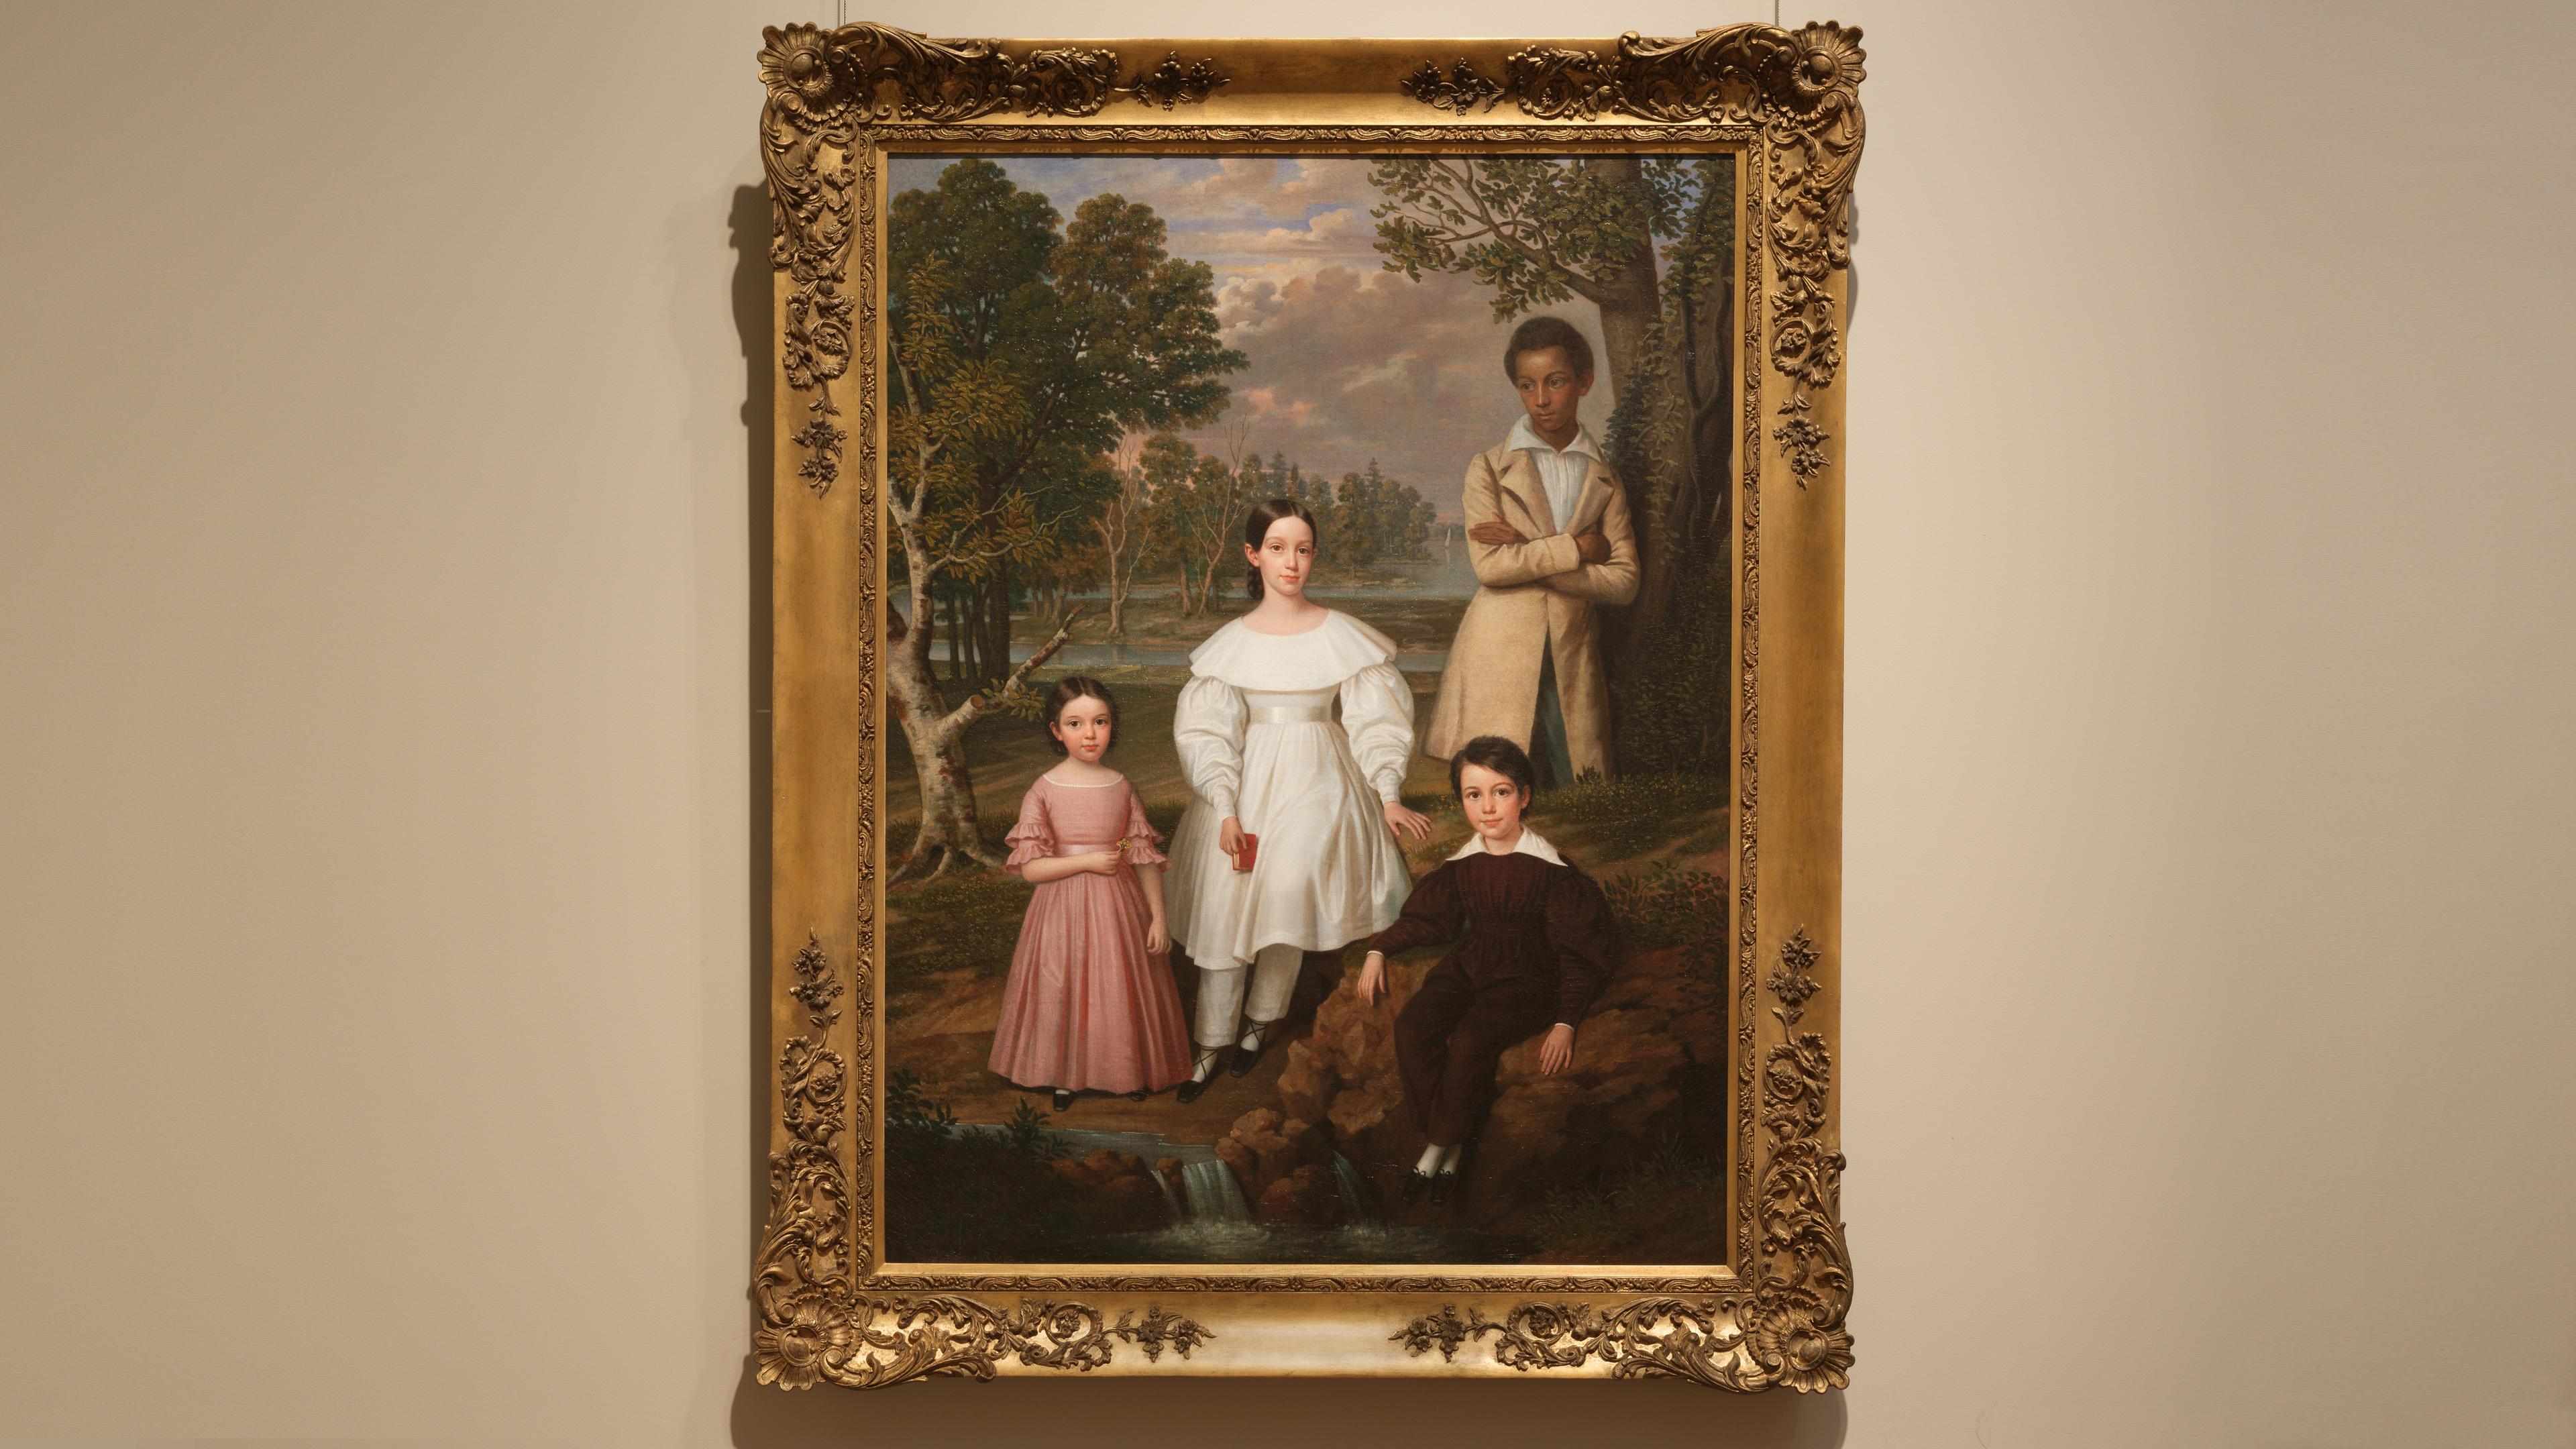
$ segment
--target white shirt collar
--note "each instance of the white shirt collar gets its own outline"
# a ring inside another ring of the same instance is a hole
[[[1565,864],[1563,858],[1553,846],[1525,824],[1519,838],[1510,854],[1531,855],[1560,866]],[[1470,837],[1449,859],[1454,861],[1476,854],[1487,853],[1482,837],[1471,833]]]
[[[1598,460],[1602,457],[1587,427],[1579,424],[1575,438],[1562,450],[1555,449],[1538,436],[1525,412],[1514,424],[1505,442],[1506,447],[1512,449],[1534,449],[1545,455],[1560,452],[1569,455],[1579,454]]]

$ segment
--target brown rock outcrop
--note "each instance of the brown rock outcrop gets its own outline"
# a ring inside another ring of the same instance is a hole
[[[1685,1130],[1723,1130],[1721,1100],[1710,1096],[1723,1082],[1724,1020],[1717,991],[1682,974],[1680,951],[1665,949],[1631,955],[1579,1025],[1573,1067],[1555,1078],[1538,1074],[1536,1036],[1502,1057],[1496,1102],[1472,1149],[1470,1192],[1497,1210],[1555,1187],[1573,1185],[1636,1160]],[[1358,1000],[1354,976],[1320,1005],[1312,1032],[1290,1046],[1279,1083],[1284,1115],[1326,1125],[1340,1149],[1386,1187],[1390,1174],[1408,1166],[1424,1144],[1404,1103],[1391,1037],[1396,1014],[1418,989],[1434,958],[1425,952],[1420,959],[1389,964],[1390,999],[1373,1006]]]
[[[1122,1213],[1144,1220],[1161,1221],[1169,1218],[1164,1191],[1140,1157],[1103,1148],[1078,1160],[1067,1158],[1048,1161],[1047,1170],[1070,1185],[1100,1194]]]
[[[1334,1148],[1332,1138],[1307,1121],[1265,1106],[1244,1114],[1214,1145],[1215,1154],[1233,1171],[1256,1215],[1266,1221],[1328,1223],[1339,1210],[1331,1164]]]

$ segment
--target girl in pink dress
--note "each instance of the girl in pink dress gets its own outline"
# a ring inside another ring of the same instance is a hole
[[[1078,1090],[1117,1091],[1138,1099],[1188,1078],[1192,1064],[1180,1002],[1166,959],[1169,943],[1161,876],[1166,860],[1130,782],[1100,762],[1115,733],[1117,710],[1109,690],[1095,679],[1075,675],[1058,682],[1047,701],[1047,728],[1053,748],[1067,759],[1031,785],[1007,842],[1013,848],[1005,866],[1035,884],[1001,1003],[990,1067],[1023,1087],[1052,1088],[1054,1109],[1064,1111]]]

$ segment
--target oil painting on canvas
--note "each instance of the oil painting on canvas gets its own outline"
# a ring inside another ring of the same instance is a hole
[[[1717,1264],[1727,1260],[1731,602],[1740,356],[1736,160],[1730,155],[895,155],[887,166],[884,1221],[890,1263]]]

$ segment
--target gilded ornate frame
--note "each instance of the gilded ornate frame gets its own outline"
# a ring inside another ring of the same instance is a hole
[[[773,202],[775,295],[774,682],[770,1210],[754,1263],[755,1353],[762,1382],[874,1387],[932,1375],[1043,1373],[1669,1375],[1735,1391],[1841,1387],[1850,1363],[1850,1266],[1838,1205],[1842,1161],[1831,1078],[1839,1005],[1842,507],[1840,324],[1848,288],[1848,198],[1863,139],[1860,32],[1825,22],[1794,31],[1743,23],[1681,39],[1596,41],[941,41],[873,24],[766,29],[760,140]],[[879,1013],[881,595],[883,158],[891,151],[1033,148],[1137,151],[1724,150],[1740,153],[1742,333],[1738,587],[1737,858],[1735,941],[1733,1265],[1519,1270],[1136,1268],[1036,1274],[1008,1265],[891,1266],[881,1261]]]

